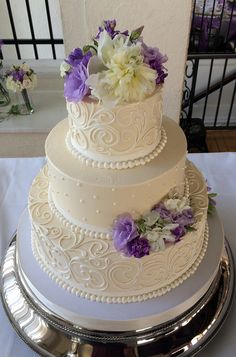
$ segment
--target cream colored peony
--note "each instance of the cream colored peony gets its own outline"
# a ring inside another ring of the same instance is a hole
[[[156,80],[157,74],[155,70],[151,69],[148,65],[143,62],[143,57],[141,54],[141,48],[139,44],[132,44],[128,43],[128,37],[122,35],[118,35],[112,40],[105,30],[103,31],[98,42],[97,61],[99,66],[104,65],[105,69],[100,72],[101,73],[90,74],[86,83],[90,86],[92,95],[103,101],[103,103],[112,106],[120,103],[141,101],[152,94],[156,87]],[[97,72],[96,71],[93,65],[93,72]]]

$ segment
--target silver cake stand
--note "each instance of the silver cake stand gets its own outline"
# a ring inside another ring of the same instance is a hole
[[[119,332],[89,330],[73,324],[52,312],[25,289],[19,277],[16,261],[16,237],[14,237],[8,248],[2,267],[2,291],[1,295],[4,308],[12,325],[20,336],[31,348],[42,356],[75,357],[123,357],[174,356],[187,356],[197,354],[216,334],[228,315],[232,302],[234,291],[234,281],[235,277],[233,256],[227,241],[225,243],[226,254],[222,257],[218,271],[208,291],[193,307],[176,318],[165,323],[142,330]]]

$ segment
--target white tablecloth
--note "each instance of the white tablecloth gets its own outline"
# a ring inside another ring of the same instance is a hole
[[[0,159],[0,259],[2,258],[10,240],[17,227],[20,214],[26,206],[29,187],[34,177],[45,162],[44,158],[15,158],[11,159]],[[192,154],[188,156],[199,168],[207,179],[214,192],[218,192],[217,201],[217,209],[223,222],[226,236],[229,241],[236,260],[236,231],[235,227],[236,217],[236,153],[215,153],[213,154]],[[200,357],[236,357],[236,304],[234,304],[229,317],[218,334],[203,351],[199,353]],[[0,357],[33,357],[37,356],[30,348],[25,345],[17,335],[9,323],[0,303]]]

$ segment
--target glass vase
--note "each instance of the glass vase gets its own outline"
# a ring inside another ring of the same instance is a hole
[[[1,80],[0,81],[0,107],[2,107],[6,106],[10,103],[10,99],[9,94],[5,88]]]
[[[14,93],[14,97],[12,101],[12,105],[10,110],[10,114],[17,115],[28,115],[33,113],[34,112],[34,108],[33,106],[31,97],[29,93],[26,89],[23,89],[22,91]]]

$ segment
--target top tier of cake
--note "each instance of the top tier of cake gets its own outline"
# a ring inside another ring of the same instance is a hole
[[[161,90],[157,89],[153,95],[140,102],[121,105],[108,109],[99,102],[95,101],[88,97],[83,101],[75,103],[73,102],[67,102],[67,108],[69,116],[69,129],[66,140],[69,151],[83,161],[84,163],[94,167],[117,168],[124,168],[138,166],[153,159],[163,148],[166,142],[166,136],[162,126],[162,99]]]

